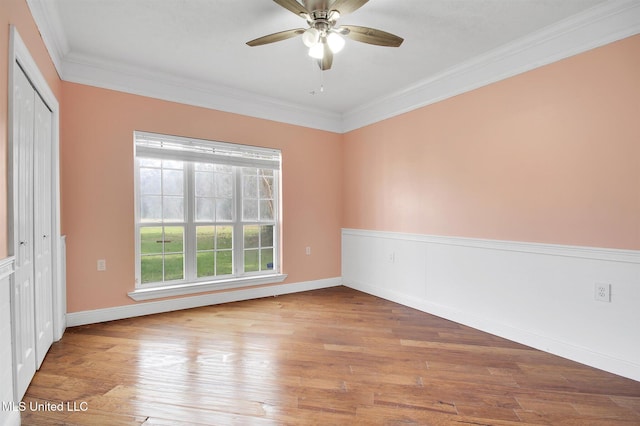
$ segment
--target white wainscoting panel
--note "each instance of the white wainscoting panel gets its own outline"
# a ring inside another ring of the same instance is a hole
[[[342,229],[342,272],[344,285],[594,367],[640,381],[640,251],[621,250],[451,237],[444,237],[348,229]],[[611,303],[595,301],[595,283],[611,283]]]
[[[12,335],[11,322],[11,282],[14,269],[14,258],[10,257],[5,259],[0,260],[0,366],[3,366],[0,370],[0,425],[13,425],[20,424],[20,415],[16,405],[12,406],[14,402],[13,381]],[[16,410],[11,410],[14,406]]]

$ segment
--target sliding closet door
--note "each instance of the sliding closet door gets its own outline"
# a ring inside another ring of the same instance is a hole
[[[52,128],[52,113],[36,92],[35,100],[33,158],[34,198],[34,281],[35,303],[35,330],[37,369],[41,365],[44,358],[53,341],[53,299],[52,276],[51,227],[51,154]]]
[[[35,91],[21,69],[16,64],[14,73],[13,122],[13,191],[14,212],[15,270],[12,297],[12,313],[14,337],[14,362],[17,397],[22,398],[36,370],[35,345],[35,311],[34,294],[33,205],[33,151]]]

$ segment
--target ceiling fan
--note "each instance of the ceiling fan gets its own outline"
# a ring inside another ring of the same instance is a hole
[[[338,25],[337,20],[342,16],[352,12],[363,6],[369,0],[302,0],[302,4],[296,0],[273,0],[277,4],[303,18],[307,21],[309,28],[300,28],[288,30],[264,36],[250,41],[245,44],[253,47],[285,40],[300,35],[304,44],[309,48],[309,56],[316,59],[321,70],[327,70],[331,68],[334,54],[339,52],[344,46],[345,42],[343,36],[359,42],[380,46],[399,47],[404,40],[396,35],[380,30],[367,27],[348,25]]]

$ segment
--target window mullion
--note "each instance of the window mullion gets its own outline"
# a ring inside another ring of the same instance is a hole
[[[280,206],[279,202],[280,198],[279,189],[280,181],[279,183],[280,173],[274,173],[273,188],[273,207],[274,211],[273,218],[273,227],[274,225],[273,234],[273,270],[279,273],[280,271],[280,245],[279,247],[280,239]]]
[[[234,167],[234,186],[233,190],[235,211],[234,214],[234,244],[233,248],[234,268],[234,276],[241,276],[244,272],[244,242],[243,233],[242,210],[242,182],[241,167]]]
[[[140,225],[141,221],[140,202],[141,197],[140,184],[140,161],[136,156],[134,159],[134,182],[135,204],[134,208],[135,220],[135,255],[136,259],[135,272],[135,283],[137,288],[142,283],[141,259],[142,255],[141,250]]]
[[[162,243],[161,247],[162,255],[162,282],[166,281],[166,270],[165,265],[166,261],[165,250],[165,213],[164,205],[165,201],[164,182],[164,177],[165,172],[164,161],[160,164],[160,206],[161,228],[161,239]]]
[[[194,164],[191,162],[185,162],[185,177],[184,181],[185,191],[184,205],[185,211],[185,262],[185,279],[189,281],[197,278],[197,246],[196,237],[195,214],[195,181]]]

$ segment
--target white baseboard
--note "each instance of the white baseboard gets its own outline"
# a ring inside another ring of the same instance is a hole
[[[319,289],[340,286],[343,280],[339,277],[326,279],[295,283],[275,285],[209,294],[197,296],[134,304],[109,308],[69,313],[67,315],[67,326],[69,327],[115,320],[198,307],[232,302],[274,296]]]
[[[640,251],[558,245],[344,229],[342,239],[343,285],[484,331],[528,346],[619,375],[640,381],[640,341],[637,337],[637,326],[640,322]],[[595,301],[595,283],[611,284],[611,303]]]

